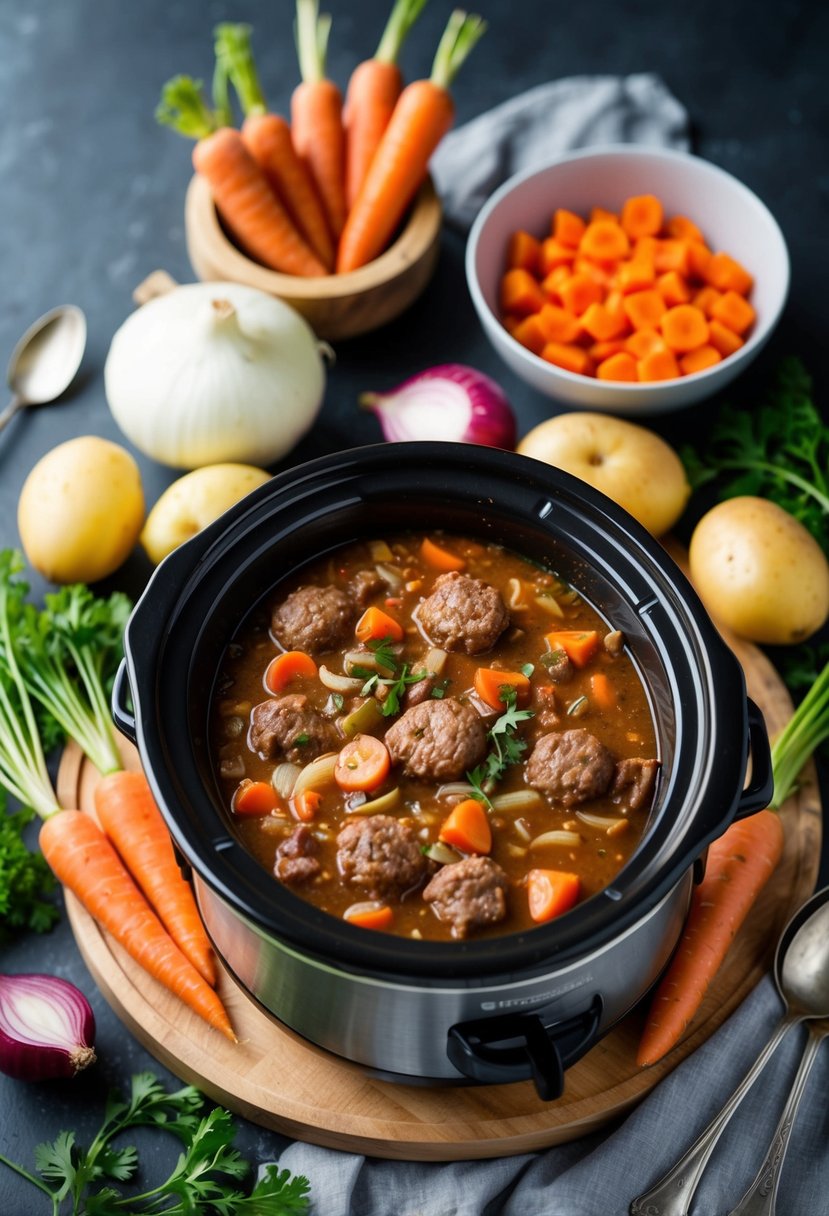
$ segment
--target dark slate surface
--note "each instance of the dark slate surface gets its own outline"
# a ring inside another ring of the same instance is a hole
[[[0,545],[17,543],[16,502],[23,480],[35,461],[57,442],[85,432],[121,439],[105,403],[102,372],[110,337],[131,308],[131,290],[148,272],[162,266],[182,282],[191,277],[184,246],[183,198],[190,171],[188,145],[152,121],[159,85],[176,71],[211,76],[211,26],[220,19],[252,21],[263,79],[273,108],[285,110],[296,78],[289,0],[230,3],[154,0],[132,3],[30,0],[24,5],[0,3],[0,257],[3,291],[0,307],[0,357],[6,358],[21,332],[40,314],[63,300],[81,304],[89,321],[89,342],[80,377],[63,404],[16,419],[0,439]],[[490,31],[464,70],[456,93],[460,122],[529,86],[564,75],[657,71],[692,114],[695,150],[738,176],[768,204],[783,228],[793,260],[792,292],[784,318],[770,345],[732,394],[749,406],[778,357],[798,352],[816,378],[818,397],[825,400],[829,379],[825,342],[826,284],[829,267],[829,107],[825,87],[828,11],[812,3],[785,0],[771,8],[742,0],[679,7],[649,0],[564,6],[533,0],[514,6],[488,0]],[[438,273],[422,300],[403,319],[372,336],[341,345],[320,423],[292,460],[380,438],[376,422],[355,408],[360,390],[387,388],[418,368],[447,360],[469,362],[499,378],[513,399],[523,434],[552,408],[499,365],[478,327],[463,281],[461,238],[446,233]],[[0,1152],[30,1167],[35,1144],[74,1126],[83,1142],[97,1127],[106,1090],[144,1067],[165,1074],[114,1017],[85,970],[65,921],[46,939],[27,938],[2,953],[3,971],[43,970],[73,979],[90,995],[98,1020],[99,1066],[73,1083],[26,1086],[0,1077]],[[390,0],[330,1],[335,19],[330,70],[342,82],[353,64],[372,50]],[[449,5],[432,3],[406,48],[402,63],[409,76],[420,74],[429,62]],[[0,1173],[0,1213],[16,1216],[45,1210],[39,1195],[4,1169]],[[651,424],[673,442],[704,433],[716,408],[716,401]],[[261,1161],[279,1150],[280,1137],[243,1123],[239,1145]],[[177,474],[139,458],[149,504]],[[136,554],[111,583],[137,594],[149,569]]]

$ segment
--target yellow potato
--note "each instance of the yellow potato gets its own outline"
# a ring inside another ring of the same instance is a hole
[[[96,436],[83,436],[58,445],[36,464],[25,481],[18,504],[18,527],[23,547],[30,564],[50,580],[58,583],[95,582],[109,575],[123,563],[135,545],[143,523],[145,506],[139,470],[134,458],[121,446]]]
[[[604,493],[629,512],[655,536],[660,536],[669,530],[681,515],[690,494],[690,488],[681,462],[672,448],[657,435],[643,427],[606,415],[583,412],[575,412],[548,419],[529,432],[519,443],[517,451],[560,468],[582,479]]]
[[[692,581],[711,615],[745,639],[767,644],[791,644],[803,641],[819,629],[829,615],[829,566],[817,542],[797,520],[771,501],[748,496],[725,500],[702,517],[692,536],[688,555]]]
[[[250,492],[270,479],[270,474],[258,468],[242,464],[225,463],[205,466],[177,479],[161,496],[151,510],[141,536],[141,542],[151,561],[157,564],[171,551],[203,529]]]

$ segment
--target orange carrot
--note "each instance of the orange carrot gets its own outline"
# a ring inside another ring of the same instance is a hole
[[[660,275],[656,282],[656,287],[666,304],[670,307],[680,304],[687,304],[691,299],[691,292],[685,278],[676,271],[669,271]]]
[[[676,378],[681,374],[674,352],[665,346],[652,350],[637,362],[638,379],[643,382],[650,382]]]
[[[593,343],[588,349],[589,355],[597,365],[606,361],[613,356],[625,350],[625,342],[621,339]]]
[[[604,293],[601,285],[591,278],[584,274],[574,274],[560,287],[559,294],[565,307],[573,314],[581,316],[591,304],[601,302]]]
[[[518,672],[484,668],[477,668],[473,680],[475,690],[485,703],[496,710],[502,709],[505,703],[502,691],[505,687],[514,688],[516,695],[516,703],[521,707],[530,701],[531,689],[529,678],[523,672]]]
[[[567,911],[577,902],[580,891],[581,881],[578,875],[570,872],[545,869],[532,869],[527,876],[527,890],[530,915],[536,923],[544,923]]]
[[[299,651],[289,651],[280,654],[273,659],[266,670],[264,681],[266,688],[275,695],[279,694],[293,680],[297,678],[314,679],[318,673],[317,664],[307,653]]]
[[[597,706],[604,711],[611,711],[617,707],[616,693],[611,680],[605,672],[594,672],[590,679],[591,695]]]
[[[596,371],[597,378],[601,380],[612,380],[634,382],[638,379],[638,375],[636,361],[632,354],[623,351],[611,355],[599,364]]]
[[[735,291],[729,289],[711,307],[711,318],[719,322],[737,334],[743,336],[753,323],[756,317],[755,311],[751,304]]]
[[[545,277],[541,284],[542,291],[552,298],[561,300],[560,290],[566,282],[568,282],[572,272],[570,266],[563,265],[558,267]]]
[[[345,139],[342,120],[342,100],[340,91],[336,84],[325,77],[325,64],[331,24],[330,15],[319,15],[318,0],[296,0],[296,39],[302,81],[292,93],[291,104],[292,140],[297,153],[306,165],[313,179],[324,208],[330,232],[336,241],[343,230],[346,214],[345,187]]]
[[[430,79],[412,82],[401,93],[390,122],[380,142],[360,192],[348,216],[338,251],[337,270],[343,272],[351,271],[373,260],[385,247],[426,175],[429,159],[454,119],[454,106],[448,90],[455,75],[486,27],[481,19],[456,10],[451,16],[436,54]]]
[[[706,265],[704,275],[706,282],[710,285],[723,292],[732,290],[742,295],[747,295],[753,285],[753,279],[750,273],[735,259],[722,251],[712,254]]]
[[[586,256],[597,260],[606,261],[616,260],[626,256],[629,252],[629,241],[624,229],[617,222],[610,220],[593,220],[587,227],[579,245],[579,251]]]
[[[421,543],[420,552],[423,559],[431,566],[444,572],[464,570],[466,564],[465,559],[440,546],[426,536]]]
[[[538,312],[543,306],[545,302],[541,289],[532,274],[523,268],[512,268],[503,275],[501,282],[500,300],[501,308],[505,312],[528,315]]]
[[[346,138],[346,200],[349,210],[355,202],[381,139],[389,122],[402,89],[403,82],[397,59],[402,46],[427,0],[396,0],[374,57],[359,64],[352,74],[348,86],[343,115]]]
[[[655,281],[655,271],[653,260],[640,255],[636,255],[628,261],[620,264],[616,277],[616,281],[619,288],[624,294],[645,290],[651,287]]]
[[[538,271],[541,244],[535,237],[522,230],[518,230],[511,235],[507,252],[507,269],[519,268],[534,273]]]
[[[388,905],[377,905],[367,902],[363,904],[353,905],[343,915],[344,919],[351,923],[367,929],[382,930],[390,927],[394,918],[393,909]]]
[[[589,223],[600,221],[609,221],[619,225],[619,215],[602,207],[592,207],[589,217]]]
[[[625,312],[634,328],[639,329],[645,327],[654,328],[666,311],[666,306],[662,297],[655,289],[648,289],[631,293],[625,297],[623,305]]]
[[[568,310],[553,304],[545,304],[536,315],[546,342],[567,343],[572,343],[576,341],[582,332],[581,322]]]
[[[600,644],[600,639],[598,631],[570,630],[556,630],[545,635],[545,639],[551,651],[563,650],[574,665],[579,668],[583,668],[598,651]]]
[[[545,276],[561,265],[571,266],[576,256],[576,250],[570,246],[561,243],[555,237],[550,237],[541,242],[539,256],[539,268],[541,275]]]
[[[688,275],[690,268],[690,242],[667,238],[657,240],[655,244],[654,257],[655,268],[658,274],[670,271],[676,271],[684,275]]]
[[[660,327],[668,347],[675,352],[686,353],[706,343],[709,335],[708,323],[703,313],[692,305],[684,304],[669,309],[660,319]]]
[[[715,365],[721,361],[722,357],[718,350],[713,345],[705,344],[682,356],[679,360],[680,369],[684,375],[689,375]]]
[[[722,298],[722,293],[709,286],[705,286],[698,291],[694,296],[692,302],[699,309],[710,319],[712,306]]]
[[[183,878],[175,857],[168,829],[154,800],[144,773],[120,771],[105,775],[95,788],[95,809],[103,830],[115,846],[122,860],[178,947],[211,986],[216,984],[216,970],[212,950],[197,910],[191,887]]]
[[[677,215],[669,219],[665,227],[668,236],[675,239],[691,241],[704,244],[704,237],[698,226],[690,219],[681,215]]]
[[[317,791],[310,789],[306,789],[290,798],[290,805],[297,819],[303,822],[312,822],[322,802],[322,795]]]
[[[745,343],[741,337],[715,319],[712,319],[709,324],[709,340],[711,345],[724,357],[737,351]]]
[[[556,209],[553,219],[552,234],[556,240],[562,244],[574,248],[578,247],[586,229],[585,221],[579,216],[573,212],[565,209]]]
[[[644,1067],[656,1063],[675,1046],[694,1017],[736,934],[781,856],[784,836],[779,817],[771,811],[766,810],[733,824],[710,846],[704,879],[693,891],[689,915],[677,950],[654,995],[637,1054],[637,1063]]]
[[[605,304],[595,303],[589,305],[581,317],[581,326],[597,341],[606,341],[616,337],[628,329],[627,319],[622,315],[612,313]]]
[[[513,335],[517,341],[535,354],[540,354],[544,346],[549,339],[539,312],[526,317],[515,327]]]
[[[232,809],[236,815],[256,817],[268,815],[280,806],[280,799],[272,785],[268,782],[243,779],[238,786],[233,798]]]
[[[384,781],[390,770],[391,760],[388,750],[382,741],[370,735],[362,734],[356,736],[345,745],[339,753],[334,771],[334,778],[338,786],[347,792],[376,790]]]
[[[393,618],[376,606],[370,606],[365,611],[357,623],[354,634],[361,643],[388,638],[396,642],[402,641],[404,637],[404,631],[401,625]]]
[[[458,803],[443,822],[439,834],[439,840],[456,847],[463,852],[485,855],[492,850],[492,831],[486,812],[480,802],[470,797]]]
[[[91,818],[80,811],[66,810],[51,815],[42,825],[39,836],[40,849],[59,881],[71,890],[87,910],[124,948],[136,962],[183,1001],[196,1013],[234,1042],[236,1038],[226,1012],[218,996],[178,948],[129,875],[112,845]]]
[[[635,331],[625,342],[625,349],[638,360],[642,360],[649,355],[661,351],[667,351],[667,346],[662,336],[655,329],[645,326]]]
[[[653,195],[642,195],[629,198],[624,203],[621,216],[621,226],[629,238],[634,239],[647,236],[657,236],[663,225],[663,210],[662,205],[658,198]]]
[[[588,374],[592,366],[590,357],[587,351],[577,346],[554,341],[548,342],[541,352],[541,358],[568,371],[579,374]]]

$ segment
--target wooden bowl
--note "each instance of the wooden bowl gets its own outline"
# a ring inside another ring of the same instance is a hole
[[[278,273],[250,259],[228,237],[219,220],[207,181],[195,174],[188,187],[185,205],[185,228],[188,253],[194,271],[200,280],[236,281],[278,296],[304,316],[319,338],[336,340],[368,333],[398,316],[421,294],[430,279],[437,262],[442,211],[439,199],[430,178],[421,188],[396,240],[381,256],[360,269],[345,274],[306,278]]]

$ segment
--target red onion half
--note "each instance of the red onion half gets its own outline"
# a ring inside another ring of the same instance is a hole
[[[92,1044],[95,1031],[94,1015],[88,1001],[80,990],[68,981],[44,974],[0,975],[0,1071],[13,1078],[30,1081],[73,1076],[96,1059]]]
[[[515,418],[505,393],[494,380],[473,368],[459,364],[446,364],[433,367],[417,374],[387,393],[365,393],[360,398],[360,405],[377,412],[386,441],[393,442],[407,440],[435,440],[464,442],[507,449],[514,448],[516,435]]]

